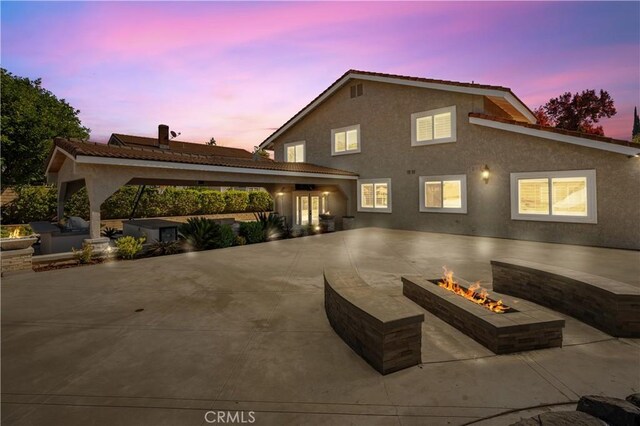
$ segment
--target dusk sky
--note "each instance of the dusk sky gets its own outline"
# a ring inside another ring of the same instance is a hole
[[[43,86],[81,110],[80,118],[91,130],[91,140],[105,141],[112,132],[155,136],[160,122],[183,134],[178,139],[205,143],[213,135],[221,145],[251,149],[349,69],[354,69],[509,86],[532,109],[565,91],[577,92],[586,89],[607,89],[613,98],[619,114],[602,122],[607,136],[625,139],[631,138],[633,107],[640,104],[640,2],[613,3],[497,3],[261,3],[111,2],[69,3],[3,2],[1,6],[2,41],[1,62],[4,68],[20,76],[43,79]]]

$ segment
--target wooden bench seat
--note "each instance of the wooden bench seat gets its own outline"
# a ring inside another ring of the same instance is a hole
[[[546,265],[512,258],[491,260],[493,279],[493,290],[529,300],[580,320],[616,337],[640,337],[640,288],[610,279],[555,266]]]
[[[330,324],[339,336],[357,353],[383,375],[421,363],[421,324],[424,320],[424,313],[418,308],[387,295],[371,287],[353,270],[324,270],[325,311]]]

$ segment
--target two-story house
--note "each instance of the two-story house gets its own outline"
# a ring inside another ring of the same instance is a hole
[[[539,126],[531,110],[509,89],[504,87],[426,79],[350,70],[264,141],[261,148],[274,151],[275,161],[308,163],[357,173],[358,179],[351,189],[329,193],[322,187],[300,185],[284,187],[277,194],[276,207],[296,225],[316,223],[319,214],[328,211],[339,216],[354,216],[357,228],[367,226],[624,248],[640,249],[640,148],[626,141]]]

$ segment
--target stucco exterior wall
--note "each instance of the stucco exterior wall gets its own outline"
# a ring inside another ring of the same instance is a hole
[[[284,161],[284,143],[306,140],[306,161],[316,164],[353,171],[360,174],[361,178],[392,178],[392,213],[356,213],[356,226],[377,226],[393,228],[610,247],[640,249],[640,159],[590,148],[469,124],[468,117],[469,112],[484,112],[485,102],[481,96],[364,81],[364,95],[351,100],[348,85],[342,88],[274,142],[275,160]],[[574,170],[578,169],[596,169],[598,224],[586,224],[511,220],[510,172]],[[419,213],[419,176],[467,174],[467,214]],[[411,113],[456,105],[457,125],[457,142],[416,147],[411,146]],[[331,129],[354,125],[361,124],[361,153],[331,156]],[[486,185],[479,172],[485,164],[490,168],[490,179]],[[352,199],[354,213],[356,199]]]

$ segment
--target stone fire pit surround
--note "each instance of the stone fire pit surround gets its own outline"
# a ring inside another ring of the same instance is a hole
[[[497,300],[501,299],[514,310],[506,313],[496,313],[441,287],[436,284],[437,280],[429,280],[419,276],[402,276],[403,294],[414,302],[480,343],[496,354],[503,354],[545,348],[562,347],[562,329],[565,323],[564,319],[542,310],[538,305],[492,292],[488,294],[491,299]],[[457,282],[467,289],[472,284],[456,277]]]

